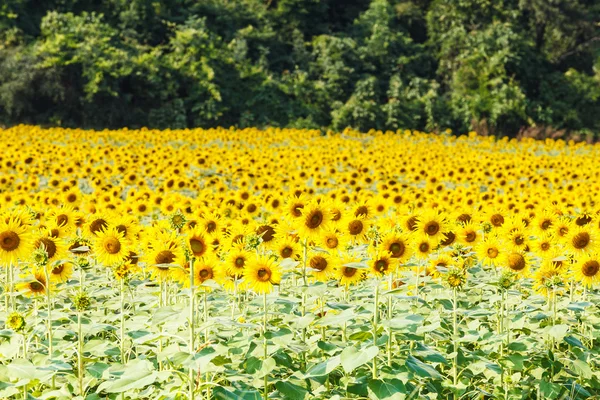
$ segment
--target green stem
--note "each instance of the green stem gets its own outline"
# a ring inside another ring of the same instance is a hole
[[[208,343],[209,341],[209,337],[210,333],[208,324],[209,314],[207,298],[207,293],[206,288],[203,293],[203,322],[205,326],[205,333],[204,331],[205,342]]]
[[[83,399],[84,395],[84,373],[83,350],[83,338],[82,331],[81,312],[78,312],[77,315],[78,339],[78,378],[80,395]]]
[[[267,337],[266,336],[267,328],[268,312],[267,299],[267,295],[266,290],[263,296],[263,306],[264,310],[263,323],[263,327],[264,349],[264,360],[266,361],[268,357]],[[264,400],[268,399],[268,374],[265,374],[264,379]]]
[[[377,279],[374,294],[374,298],[373,321],[373,345],[377,346],[377,337],[378,322],[379,295],[379,281]],[[373,358],[373,379],[377,379],[377,356]]]
[[[458,381],[458,352],[458,328],[457,305],[457,289],[453,287],[453,354],[454,352],[453,361],[453,374],[454,394],[454,398],[457,398],[456,392],[456,388]]]
[[[12,261],[9,265],[9,294],[12,311],[14,312],[16,308],[16,300],[14,294],[13,296],[14,288],[14,267]]]
[[[387,328],[388,331],[387,352],[387,364],[390,368],[392,364],[392,331],[390,327]],[[393,311],[392,308],[392,295],[388,293],[388,297],[387,318],[389,322],[392,318]],[[392,291],[393,275],[389,274],[388,283],[388,290]]]
[[[120,348],[121,362],[123,365],[126,364],[125,349],[125,330],[124,326],[125,320],[125,309],[124,311],[125,306],[124,299],[125,292],[124,283],[123,277],[120,281]]]
[[[52,360],[53,354],[53,346],[52,323],[52,305],[50,289],[50,284],[48,271],[47,266],[44,266],[45,280],[45,288],[47,304],[47,320],[48,342],[48,350],[49,360]],[[51,388],[54,389],[55,387],[55,375],[52,375],[52,381]]]
[[[195,334],[194,330],[195,326],[194,320],[195,322],[195,305],[194,276],[194,259],[192,258],[189,263],[190,267],[190,273],[189,275],[190,285],[189,308],[190,306],[189,319],[190,328],[189,343],[189,352],[192,357],[195,353],[195,346],[194,344]],[[194,371],[190,363],[189,374],[189,400],[194,400],[195,396],[195,378]]]

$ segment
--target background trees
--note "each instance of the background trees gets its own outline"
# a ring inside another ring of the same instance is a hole
[[[101,3],[89,0],[5,0],[0,7],[0,124],[26,123],[97,128],[137,127],[176,128],[199,126],[290,126],[340,130],[349,125],[364,130],[410,128],[436,130],[449,127],[457,131],[476,129],[488,134],[513,135],[528,127],[547,128],[591,136],[600,132],[600,3],[593,0],[337,0],[107,0]]]

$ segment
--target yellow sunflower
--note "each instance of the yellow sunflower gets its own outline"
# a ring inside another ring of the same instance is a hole
[[[27,225],[19,224],[17,220],[11,219],[0,218],[0,262],[4,265],[15,264],[19,259],[23,260],[29,256],[33,248],[32,238]]]
[[[398,266],[398,259],[394,258],[391,253],[387,252],[380,252],[375,256],[373,253],[372,258],[369,262],[370,271],[374,276],[380,277],[391,274],[395,272]]]
[[[45,274],[43,269],[35,269],[31,271],[31,275],[25,277],[24,282],[18,283],[16,286],[16,290],[23,292],[24,295],[28,297],[37,296],[45,294],[46,290],[47,283]]]
[[[70,262],[64,262],[49,268],[49,277],[51,282],[58,282],[63,283],[67,282],[70,277],[72,276],[73,272],[73,264]]]
[[[380,247],[383,250],[390,253],[392,258],[394,258],[400,263],[402,263],[409,259],[412,254],[412,250],[408,234],[395,232],[392,231],[383,237]]]
[[[600,258],[597,253],[594,253],[581,257],[580,257],[576,263],[572,265],[571,271],[573,279],[574,279],[580,282],[585,286],[590,287],[597,283],[600,279]]]
[[[328,253],[322,252],[314,252],[309,255],[307,265],[309,269],[310,275],[313,279],[322,282],[326,282],[332,279],[336,276],[338,266],[337,263],[337,257],[331,257]]]
[[[273,289],[273,285],[279,285],[281,278],[281,273],[280,268],[276,262],[271,258],[262,256],[251,259],[245,266],[244,273],[244,280],[250,289],[259,294],[266,293],[270,293]]]
[[[500,263],[501,259],[502,251],[504,247],[499,237],[496,234],[488,236],[482,241],[477,245],[476,250],[477,257],[483,265],[496,266]]]
[[[125,260],[129,254],[129,248],[128,244],[124,238],[124,235],[115,226],[114,228],[99,231],[94,239],[93,251],[98,261],[99,261],[104,265],[108,267],[115,265]]]
[[[512,272],[516,274],[520,277],[528,277],[531,265],[531,259],[525,252],[516,250],[512,250],[503,254],[501,263],[499,265]]]
[[[337,278],[341,284],[347,287],[355,284],[365,279],[367,275],[366,270],[361,268],[357,268],[352,265],[362,262],[360,258],[353,256],[345,256],[339,262],[340,266],[337,270]]]
[[[315,201],[311,201],[304,206],[301,211],[302,216],[297,218],[296,219],[296,227],[298,232],[302,238],[312,239],[315,240],[324,232],[328,230],[329,223],[331,219],[331,216],[327,208]]]

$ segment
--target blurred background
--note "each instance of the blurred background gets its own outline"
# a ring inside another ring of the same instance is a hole
[[[274,126],[341,130],[348,126],[366,131],[403,129],[473,131],[486,135],[506,136],[561,137],[592,141],[600,136],[600,2],[596,0],[322,0],[161,0],[3,0],[0,4],[0,125],[8,126],[21,123],[98,129],[127,127],[174,128],[225,126]]]

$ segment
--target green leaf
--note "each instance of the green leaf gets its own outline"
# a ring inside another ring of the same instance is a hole
[[[278,381],[275,386],[279,392],[283,395],[285,399],[298,400],[303,400],[309,392],[306,389],[302,387],[286,381]]]
[[[406,362],[406,366],[413,372],[417,375],[421,377],[427,378],[442,379],[441,374],[434,368],[427,364],[426,364],[412,356],[408,356]]]
[[[254,389],[253,391],[247,390],[231,390],[218,386],[213,389],[213,393],[216,399],[223,400],[228,400],[232,399],[241,400],[262,400],[262,394]]]
[[[378,355],[379,351],[379,348],[375,346],[371,346],[366,348],[357,349],[354,345],[343,350],[341,354],[341,362],[342,366],[346,373],[351,373],[355,369],[360,366],[368,362]]]
[[[540,381],[539,385],[540,389],[540,392],[541,396],[545,399],[553,399],[557,398],[560,394],[562,388],[561,385],[556,384],[544,381]]]
[[[307,372],[305,376],[307,378],[314,377],[318,377],[327,375],[330,373],[341,364],[341,356],[334,356],[323,362],[313,366]]]
[[[100,362],[96,362],[86,366],[86,369],[89,374],[93,377],[97,379],[101,378],[105,370],[109,368],[109,365],[105,363]]]
[[[371,397],[378,399],[390,399],[397,400],[404,399],[406,396],[406,389],[404,385],[400,380],[396,379],[389,381],[375,379],[369,381],[368,388],[371,393]]]
[[[577,359],[571,362],[574,370],[577,374],[585,379],[590,379],[593,375],[593,373],[589,365],[585,362],[581,360]]]
[[[569,326],[564,324],[558,324],[560,325],[556,325],[549,327],[547,333],[552,337],[558,342],[562,341],[569,329]]]
[[[153,366],[149,361],[141,360],[134,360],[125,366],[123,375],[114,380],[103,382],[97,389],[98,392],[105,391],[108,393],[121,393],[129,390],[142,389],[145,387],[154,383],[157,377],[157,372],[153,370]]]
[[[581,348],[586,348],[580,340],[574,337],[569,335],[564,338],[564,341],[570,345],[573,346]]]

